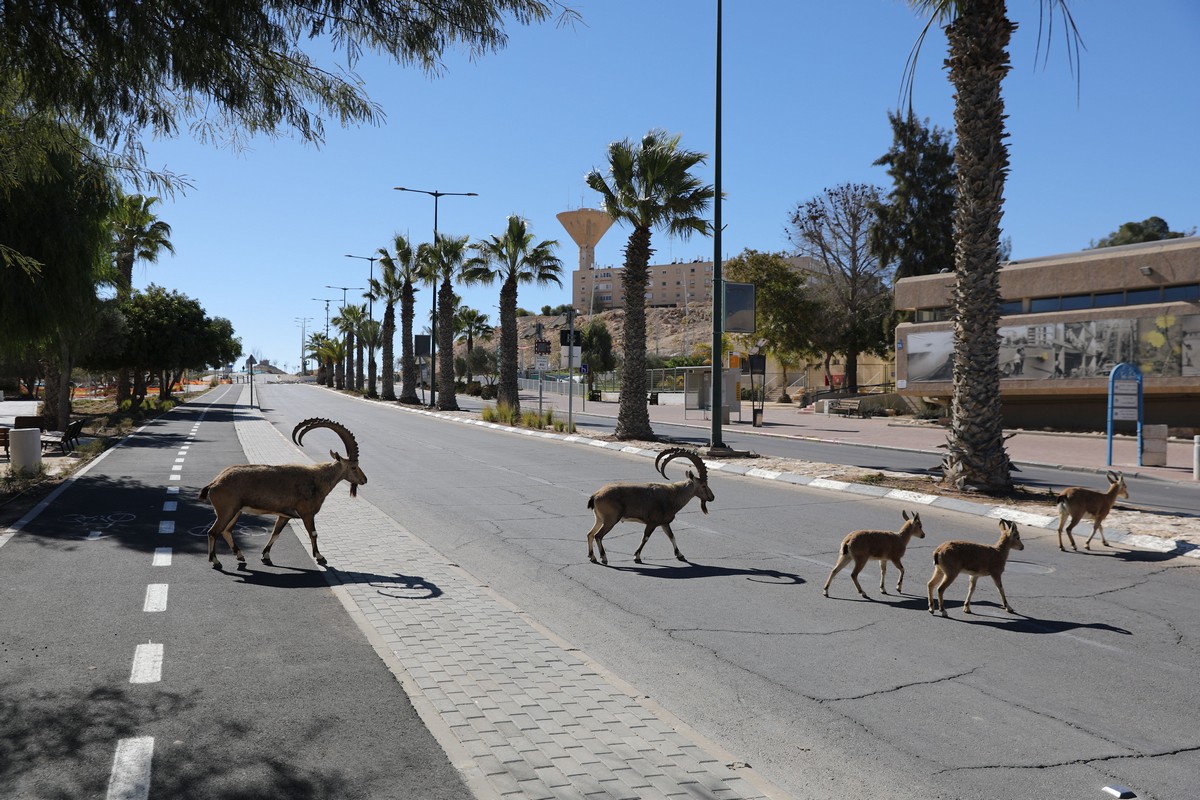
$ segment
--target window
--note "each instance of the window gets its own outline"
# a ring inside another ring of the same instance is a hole
[[[1074,310],[1090,308],[1092,305],[1092,297],[1089,293],[1082,295],[1075,295],[1065,296],[1061,298],[1061,311]]]
[[[1157,286],[1153,288],[1130,290],[1126,294],[1126,305],[1130,305],[1154,303],[1160,302],[1161,292]]]
[[[1124,292],[1120,291],[1116,292],[1103,293],[1094,295],[1094,307],[1106,307],[1119,306],[1124,304]]]
[[[1167,302],[1176,301],[1193,301],[1200,300],[1200,284],[1195,284],[1191,285],[1177,286],[1163,288],[1163,300]]]
[[[1023,313],[1024,309],[1023,301],[1018,300],[1012,301],[1002,302],[999,307],[999,312],[1002,316],[1009,315],[1019,314]]]

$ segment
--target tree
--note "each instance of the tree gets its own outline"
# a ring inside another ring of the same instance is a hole
[[[874,254],[868,244],[869,233],[879,195],[878,188],[862,184],[842,184],[798,205],[790,217],[786,232],[800,253],[814,258],[823,267],[811,278],[825,303],[820,328],[826,338],[826,355],[839,352],[845,355],[845,381],[850,392],[857,393],[857,365],[859,353],[887,354],[891,344],[886,323],[891,317],[893,303],[891,291],[892,275],[889,265]]]
[[[1188,232],[1181,232],[1171,231],[1166,221],[1159,217],[1153,216],[1141,222],[1127,222],[1121,225],[1119,229],[1100,240],[1092,243],[1092,247],[1098,248],[1179,238],[1195,234],[1195,228]]]
[[[391,374],[393,368],[394,304],[399,301],[401,308],[401,392],[399,403],[416,404],[420,402],[416,392],[418,378],[413,345],[413,326],[416,283],[421,276],[416,252],[406,237],[396,233],[391,254],[384,247],[379,250],[381,269],[381,278],[372,284],[374,293],[385,302],[383,355],[386,366],[384,381],[384,400],[396,400]]]
[[[792,266],[783,253],[764,253],[748,249],[725,263],[723,270],[731,281],[754,283],[756,290],[756,337],[766,340],[765,349],[774,354],[782,367],[786,398],[787,368],[798,364],[798,354],[818,354],[823,352],[817,342],[817,326],[822,324],[822,308],[807,285],[809,275]]]
[[[174,254],[175,250],[170,240],[171,228],[169,224],[156,218],[152,209],[159,198],[134,194],[122,195],[111,219],[113,258],[117,273],[117,296],[119,300],[126,300],[133,294],[132,277],[134,264],[138,260],[156,264],[160,253],[164,251]],[[130,372],[128,364],[118,368],[116,398],[118,405],[130,397]]]
[[[575,14],[553,0],[448,0],[436,4],[358,0],[319,0],[303,4],[229,0],[198,14],[194,4],[173,0],[127,3],[74,0],[9,0],[0,19],[0,97],[12,97],[48,120],[75,119],[84,134],[105,147],[104,157],[134,175],[171,184],[170,174],[143,173],[142,135],[173,136],[186,124],[198,139],[233,139],[292,131],[307,141],[321,142],[327,116],[344,125],[382,120],[383,113],[365,94],[361,78],[352,71],[363,49],[380,52],[404,66],[417,66],[432,74],[441,71],[443,55],[451,48],[464,47],[474,56],[498,51],[507,44],[504,24],[528,25],[546,20],[557,7],[560,20],[570,20]],[[326,53],[343,63],[320,63],[314,53]],[[7,164],[0,162],[0,182],[8,178]],[[309,53],[301,48],[308,41],[317,40]],[[31,150],[18,142],[25,158]]]
[[[587,381],[589,393],[594,391],[595,375],[613,370],[616,365],[616,360],[611,333],[602,319],[593,316],[584,328],[582,334],[581,362],[588,365]]]
[[[693,233],[708,235],[711,224],[700,216],[707,210],[715,194],[713,186],[704,184],[690,172],[707,159],[704,154],[679,147],[680,137],[654,128],[637,142],[627,139],[610,144],[607,153],[607,175],[594,168],[586,177],[588,186],[601,194],[604,208],[615,221],[629,225],[632,229],[624,251],[623,280],[626,310],[623,330],[624,352],[617,424],[615,434],[618,439],[655,439],[649,420],[647,399],[645,295],[648,282],[652,230],[657,228],[686,240]]]
[[[359,328],[359,340],[360,346],[365,346],[369,354],[365,390],[366,397],[377,398],[379,394],[376,390],[377,380],[377,363],[374,357],[374,351],[382,342],[382,325],[380,321],[365,317],[362,321]]]
[[[1010,68],[1008,47],[1015,25],[1008,19],[1005,0],[909,0],[918,12],[930,18],[925,30],[944,22],[950,54],[946,62],[955,92],[955,163],[957,191],[954,220],[956,285],[952,296],[954,340],[951,418],[946,455],[943,462],[944,479],[960,488],[970,486],[994,493],[1012,488],[1009,458],[1004,446],[999,359],[999,256],[1003,192],[1008,166],[1002,81]],[[1066,0],[1039,0],[1043,19],[1061,13],[1068,51],[1078,56],[1079,37]]]
[[[453,290],[453,280],[460,274],[467,259],[468,237],[447,236],[439,234],[435,243],[420,245],[418,259],[428,280],[440,281],[437,299],[437,318],[436,333],[438,352],[437,359],[438,379],[436,407],[444,411],[459,410],[456,399],[454,374],[453,331],[454,310],[457,298]]]
[[[326,386],[332,386],[332,365],[333,361],[329,345],[332,340],[322,333],[313,333],[309,337],[306,347],[310,356],[316,360],[318,365],[317,378],[318,384]]]
[[[366,312],[365,307],[353,305],[344,305],[336,316],[330,322],[343,334],[345,347],[343,358],[342,373],[344,377],[344,388],[354,392],[358,387],[355,381],[355,364],[356,336],[358,328]]]
[[[948,133],[937,127],[928,127],[928,119],[923,123],[910,113],[905,116],[889,112],[888,116],[893,132],[893,143],[888,152],[873,163],[885,167],[894,184],[888,198],[874,205],[875,219],[870,231],[870,247],[881,262],[895,264],[895,279],[950,271],[954,265],[953,219],[955,195],[955,177],[952,146]]]
[[[483,341],[491,341],[493,337],[493,330],[488,315],[470,307],[461,307],[456,315],[455,328],[458,333],[458,340],[466,344],[465,373],[468,384],[472,380],[474,363],[472,356],[476,339]]]
[[[543,240],[536,243],[526,220],[517,215],[510,215],[504,233],[475,243],[472,247],[476,254],[467,264],[462,276],[467,283],[491,284],[500,279],[500,378],[496,400],[518,412],[520,407],[518,380],[517,298],[520,285],[532,283],[543,286],[553,283],[561,285],[562,261],[552,252],[559,243],[555,240]]]

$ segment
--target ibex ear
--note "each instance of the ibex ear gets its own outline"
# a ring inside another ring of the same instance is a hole
[[[902,510],[902,518],[906,521],[910,519],[907,510]]]
[[[342,459],[340,455],[336,452],[331,450],[330,455],[333,460],[340,462]]]

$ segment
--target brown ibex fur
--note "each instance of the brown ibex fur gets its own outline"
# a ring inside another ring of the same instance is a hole
[[[642,563],[640,554],[653,530],[659,526],[665,531],[674,549],[675,558],[686,561],[676,543],[670,524],[681,509],[694,497],[699,497],[702,512],[708,514],[706,503],[715,499],[707,481],[707,468],[696,452],[683,448],[671,448],[661,452],[656,459],[655,466],[664,478],[666,465],[677,456],[687,458],[695,465],[697,472],[687,471],[685,480],[668,484],[654,483],[613,483],[603,486],[589,498],[587,506],[595,512],[595,523],[587,535],[589,560],[595,563],[597,559],[593,553],[593,540],[598,547],[601,564],[608,565],[602,539],[619,521],[626,520],[644,523],[646,527],[641,543],[635,553],[635,563]]]
[[[1062,541],[1064,525],[1069,517],[1070,521],[1065,530],[1073,550],[1077,550],[1072,531],[1083,516],[1090,516],[1094,521],[1093,531],[1085,544],[1085,549],[1090,550],[1090,543],[1098,532],[1104,546],[1109,546],[1104,536],[1102,523],[1110,512],[1118,497],[1129,497],[1123,474],[1119,472],[1107,471],[1106,476],[1110,484],[1106,492],[1102,492],[1082,487],[1068,487],[1057,496],[1057,507],[1059,516],[1058,535],[1058,542],[1060,550],[1065,552]]]
[[[911,518],[906,511],[901,511],[905,522],[898,532],[875,530],[857,530],[846,535],[841,545],[839,559],[831,571],[824,587],[823,594],[827,597],[830,584],[836,574],[853,560],[855,566],[850,576],[861,597],[869,597],[860,585],[857,576],[871,559],[880,560],[880,592],[886,595],[885,582],[886,567],[889,561],[895,565],[899,572],[896,590],[900,594],[905,571],[901,561],[911,537],[924,538],[924,533],[919,514],[915,512]]]
[[[1011,549],[1024,550],[1015,522],[1001,519],[1000,523],[1001,535],[996,545],[990,546],[968,541],[956,540],[944,542],[935,549],[933,554],[934,572],[927,586],[929,606],[929,613],[934,614],[939,607],[943,617],[948,616],[944,604],[944,590],[964,571],[969,575],[969,587],[963,610],[965,614],[970,614],[970,602],[979,576],[990,575],[998,588],[1004,610],[1010,613],[1016,613],[1008,604],[1001,578]],[[939,580],[937,605],[934,604],[933,595],[934,586]]]
[[[329,428],[338,434],[347,450],[346,458],[331,450],[332,461],[318,464],[258,465],[236,465],[227,468],[199,492],[199,499],[210,501],[216,513],[216,519],[208,532],[209,561],[216,570],[222,567],[215,553],[217,536],[222,535],[239,563],[244,564],[245,558],[233,540],[231,531],[243,510],[256,514],[273,514],[277,517],[271,536],[260,557],[263,563],[270,565],[270,549],[289,519],[301,518],[310,537],[313,557],[321,566],[327,562],[318,550],[315,517],[329,493],[344,479],[351,483],[351,497],[356,495],[357,486],[367,484],[367,478],[358,465],[358,445],[350,431],[338,423],[326,419],[310,418],[298,423],[292,433],[292,440],[299,446],[305,433],[315,428]]]

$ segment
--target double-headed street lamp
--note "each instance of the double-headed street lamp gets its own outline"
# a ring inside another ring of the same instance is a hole
[[[379,256],[361,256],[348,254],[344,257],[364,260],[368,260],[370,262],[369,287],[373,279],[373,267],[374,261],[379,260]],[[373,319],[373,298],[369,293],[368,297],[369,303],[368,315],[370,319]]]
[[[436,352],[437,330],[437,288],[438,284],[437,275],[431,276],[433,312],[431,326],[431,339],[430,404],[434,406],[436,395]],[[476,197],[478,193],[470,192],[445,192],[433,190],[426,190],[403,187],[393,187],[396,191],[420,193],[434,197],[434,234],[433,243],[436,248],[438,241],[438,201],[441,196],[453,196]]]
[[[312,298],[312,300],[325,303],[325,335],[328,339],[329,331],[329,304],[333,299],[321,298]]]

